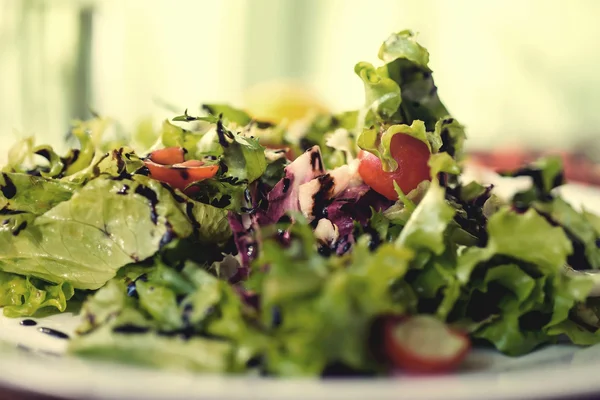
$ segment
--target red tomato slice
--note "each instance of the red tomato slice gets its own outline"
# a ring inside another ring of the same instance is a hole
[[[465,358],[470,348],[470,340],[466,334],[451,329],[442,322],[431,316],[421,315],[407,318],[399,321],[392,319],[387,319],[384,330],[384,345],[387,356],[395,366],[409,373],[437,373],[446,372],[456,369]]]
[[[210,178],[214,177],[218,171],[219,165],[205,165],[202,161],[196,160],[183,161],[185,152],[182,148],[172,147],[152,152],[144,162],[150,173],[150,177],[159,181],[164,182],[175,188],[184,191],[190,184]],[[167,164],[160,163],[165,161]],[[191,191],[187,190],[188,194]]]
[[[170,147],[162,149],[156,150],[149,154],[149,159],[157,164],[166,165],[170,165],[184,162],[185,150],[180,147]]]
[[[383,171],[381,161],[378,157],[373,154],[366,151],[360,151],[358,157],[360,160],[358,171],[364,182],[374,190],[391,200],[397,200],[398,196],[394,188],[393,182],[395,181],[405,194],[416,188],[421,181],[430,180],[430,172],[428,163],[430,152],[426,144],[419,140],[404,134],[397,134],[392,138],[391,145],[391,155],[398,162],[398,167],[395,171],[389,172]]]

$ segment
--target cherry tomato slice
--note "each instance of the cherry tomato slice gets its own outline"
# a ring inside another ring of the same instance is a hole
[[[149,159],[157,164],[166,165],[170,165],[184,162],[185,150],[180,147],[170,147],[162,149],[156,150],[149,154]]]
[[[219,165],[205,165],[202,161],[196,160],[183,161],[185,152],[182,148],[174,147],[153,151],[144,162],[150,173],[150,177],[157,180],[168,184],[174,188],[176,188],[189,194],[192,190],[186,188],[191,184],[206,179],[214,177],[218,171]],[[162,165],[161,161],[167,163]]]
[[[392,138],[391,145],[391,155],[397,161],[398,167],[395,171],[389,172],[385,172],[382,168],[381,160],[373,154],[366,151],[360,151],[358,157],[360,160],[358,171],[364,182],[374,190],[391,200],[397,200],[398,196],[394,188],[393,182],[395,181],[405,194],[416,188],[421,181],[430,180],[430,172],[428,163],[430,152],[426,144],[419,140],[404,134],[397,134]]]
[[[470,348],[470,340],[466,334],[451,329],[442,322],[432,316],[420,315],[399,320],[390,318],[386,320],[384,331],[384,346],[387,357],[391,360],[395,367],[401,368],[404,372],[421,374],[426,373],[438,373],[451,371],[457,368],[465,358]]]

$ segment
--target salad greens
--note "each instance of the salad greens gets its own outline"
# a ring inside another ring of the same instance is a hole
[[[256,120],[246,112],[223,104],[205,104],[197,117],[186,113],[164,122],[157,132],[145,125],[126,143],[101,139],[109,123],[101,118],[78,123],[72,131],[81,144],[62,157],[49,146],[36,146],[30,138],[10,149],[9,161],[0,174],[0,305],[7,317],[36,316],[42,311],[64,312],[76,299],[85,299],[81,309],[82,323],[68,350],[77,355],[159,367],[226,373],[250,373],[283,376],[317,376],[342,373],[385,374],[391,367],[382,345],[381,321],[427,315],[469,336],[475,345],[490,345],[509,355],[519,355],[564,338],[582,346],[600,342],[600,314],[593,275],[581,272],[600,268],[600,218],[576,209],[556,195],[555,188],[564,183],[560,159],[546,158],[505,175],[531,177],[532,185],[506,201],[494,196],[492,187],[465,181],[461,174],[465,134],[463,126],[451,116],[438,97],[427,53],[409,30],[391,35],[379,49],[380,67],[362,61],[354,67],[366,90],[363,108],[339,114],[319,114],[277,125]],[[406,135],[427,145],[430,176],[406,194],[393,182],[399,200],[389,200],[362,181],[360,167],[365,151],[378,157],[383,173],[412,167],[411,159],[398,160],[394,148],[395,137]]]

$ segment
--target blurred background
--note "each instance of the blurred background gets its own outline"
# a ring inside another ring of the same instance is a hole
[[[91,110],[116,119],[125,131],[145,117],[165,119],[186,109],[197,110],[200,102],[227,102],[244,107],[273,92],[273,82],[295,82],[328,108],[338,111],[359,107],[363,101],[363,85],[353,72],[354,63],[362,60],[377,63],[378,46],[392,32],[408,28],[420,33],[420,41],[431,53],[431,66],[443,100],[453,115],[468,127],[469,147],[474,151],[501,147],[541,149],[595,149],[600,123],[600,34],[600,0],[582,0],[567,2],[560,0],[420,0],[352,0],[0,0],[0,146],[4,149],[17,138],[34,134],[39,140],[60,146],[73,118],[88,118]],[[271,88],[248,90],[267,81]]]

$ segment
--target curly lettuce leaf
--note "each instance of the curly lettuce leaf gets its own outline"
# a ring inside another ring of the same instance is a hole
[[[318,375],[330,364],[339,363],[358,370],[377,371],[382,367],[373,359],[368,347],[368,339],[371,324],[376,316],[387,313],[402,313],[408,305],[396,300],[393,283],[402,279],[408,269],[408,264],[413,255],[411,251],[389,243],[382,245],[372,252],[368,249],[368,240],[361,240],[349,255],[342,257],[323,258],[315,252],[316,242],[310,226],[299,221],[290,228],[292,241],[289,248],[283,249],[274,238],[264,242],[260,258],[255,263],[255,267],[269,265],[269,273],[255,273],[251,278],[251,287],[262,294],[263,322],[272,330],[273,342],[265,356],[267,370],[272,373],[285,376]],[[273,312],[277,314],[277,318],[273,319]]]
[[[509,355],[519,355],[527,353],[545,343],[556,341],[558,336],[565,335],[571,339],[572,343],[580,345],[596,343],[600,341],[600,335],[586,328],[571,317],[576,305],[584,302],[592,286],[591,280],[580,277],[567,277],[561,274],[533,278],[521,267],[513,264],[499,266],[489,269],[483,282],[476,280],[474,287],[484,294],[471,299],[472,307],[477,307],[479,318],[492,317],[491,323],[485,324],[475,330],[473,336],[490,342],[501,351]]]
[[[590,269],[596,269],[600,268],[600,249],[597,243],[600,236],[592,224],[590,218],[584,214],[577,211],[568,203],[562,199],[557,197],[548,202],[543,202],[539,201],[531,204],[536,210],[551,219],[552,222],[558,224],[564,228],[573,244],[574,252],[569,256],[568,261],[569,265],[575,269],[581,270]]]
[[[0,217],[10,218],[10,216],[25,213],[36,215],[40,215],[47,211],[61,202],[69,200],[80,186],[76,184],[18,173],[0,173]]]
[[[48,178],[61,178],[71,176],[88,167],[94,159],[99,149],[103,135],[108,126],[109,121],[101,118],[96,118],[88,121],[77,121],[69,133],[79,141],[79,148],[71,148],[64,157],[55,152],[51,146],[45,145],[34,146],[33,138],[24,139],[15,145],[9,152],[9,163],[1,169],[5,172],[21,173]],[[38,162],[44,158],[46,162]]]
[[[360,77],[364,84],[365,92],[365,109],[374,115],[377,119],[390,119],[396,112],[401,103],[401,95],[400,88],[395,81],[384,75],[371,64],[366,62],[361,62],[355,65],[355,73]]]
[[[402,102],[398,110],[402,123],[409,124],[416,120],[422,120],[428,130],[433,130],[437,121],[450,115],[441,101],[438,95],[436,86],[432,77],[432,71],[425,65],[419,64],[408,58],[399,57],[392,61],[388,62],[383,68],[387,71],[387,75],[399,85],[402,95]],[[411,40],[406,37],[398,36],[398,41],[404,41]]]
[[[376,68],[370,64],[363,62],[356,65],[355,71],[364,82],[366,102],[363,117],[366,126],[371,125],[372,115],[377,120],[410,125],[416,120],[422,120],[427,130],[433,131],[438,120],[448,117],[449,113],[440,100],[432,76],[432,71],[428,66],[429,56],[428,52],[416,42],[414,34],[410,31],[403,31],[392,35],[383,43],[379,51],[379,56],[385,63],[382,67]]]
[[[178,272],[166,266],[157,258],[154,265],[146,268],[147,272],[132,279],[126,276],[113,279],[87,301],[82,307],[84,323],[77,331],[85,334],[75,338],[69,345],[69,351],[86,357],[116,359],[131,363],[148,365],[156,367],[216,372],[235,372],[246,368],[246,364],[259,352],[263,352],[268,343],[263,335],[252,327],[247,320],[252,318],[252,314],[232,287],[192,263],[188,263]]]
[[[1,167],[0,171],[5,172],[24,172],[23,166],[30,163],[33,154],[32,150],[35,143],[34,137],[26,137],[13,144],[8,151],[7,164]]]
[[[442,143],[439,151],[448,153],[449,155],[458,160],[462,159],[464,155],[464,143],[467,138],[464,127],[458,121],[453,118],[441,118],[436,122],[433,135],[435,137],[439,137]]]
[[[552,200],[554,196],[552,193],[553,189],[565,183],[561,157],[555,157],[551,156],[539,159],[515,171],[505,171],[500,174],[504,176],[515,177],[531,177],[532,184],[529,188],[515,193],[511,201],[514,207],[519,210],[525,210],[530,207],[535,201],[547,202]]]
[[[31,278],[4,272],[0,272],[0,307],[3,307],[3,314],[8,317],[17,317],[32,316],[37,312],[45,308],[54,308],[61,313],[67,309],[67,301],[73,297],[74,293],[74,288],[70,283],[66,282],[54,284]]]
[[[562,228],[553,226],[534,210],[530,210],[522,214],[516,213],[507,208],[503,208],[490,217],[487,228],[489,235],[488,245],[484,248],[473,247],[467,249],[461,254],[457,268],[457,273],[463,284],[468,282],[472,272],[478,264],[487,261],[495,255],[507,256],[530,263],[542,274],[556,274],[566,262],[567,256],[573,252],[572,245]],[[524,236],[528,240],[523,240]]]
[[[504,207],[490,217],[487,228],[489,238],[486,248],[469,247],[459,255],[456,270],[457,277],[467,292],[460,300],[454,315],[462,315],[476,324],[472,334],[476,338],[484,339],[506,354],[513,355],[525,354],[542,344],[555,341],[558,335],[566,335],[576,344],[587,344],[600,341],[600,336],[577,322],[572,316],[578,305],[585,301],[593,286],[593,280],[587,276],[566,276],[563,272],[563,267],[573,250],[570,239],[562,228],[551,224],[541,215],[533,209],[521,214]],[[503,264],[507,259],[512,263]]]
[[[412,62],[420,67],[427,68],[429,61],[429,52],[416,41],[416,36],[411,30],[403,30],[403,31],[390,35],[381,46],[379,50],[378,56],[383,62],[390,63],[398,59],[405,59]]]
[[[564,183],[564,175],[561,158],[552,156],[539,159],[520,169],[504,174],[510,176],[526,176],[531,178],[533,184],[528,188],[515,194],[511,200],[513,207],[519,210],[534,209],[550,222],[563,228],[572,244],[573,252],[569,256],[567,261],[573,268],[581,270],[600,268],[600,249],[596,241],[600,238],[600,232],[597,228],[598,218],[584,211],[578,211],[568,203],[556,195],[554,189],[558,187]]]

